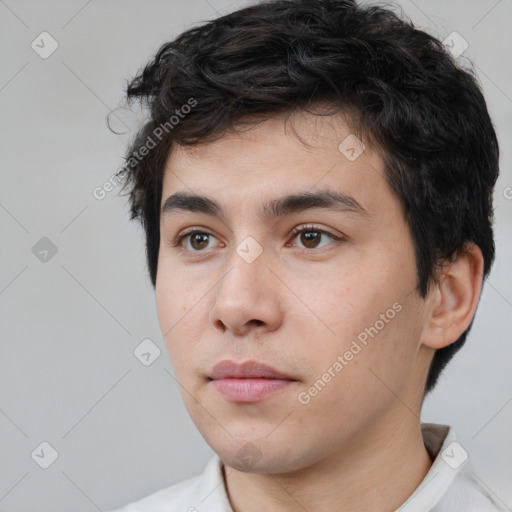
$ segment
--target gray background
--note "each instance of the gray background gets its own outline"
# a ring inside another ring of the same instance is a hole
[[[157,321],[154,293],[146,273],[142,229],[128,218],[126,198],[118,195],[118,186],[99,201],[92,194],[122,166],[122,154],[131,134],[113,135],[107,128],[104,118],[121,104],[125,83],[155,52],[160,45],[191,26],[244,5],[241,1],[214,0],[122,1],[54,1],[0,0],[0,80],[1,138],[0,234],[1,238],[0,295],[1,332],[0,383],[0,511],[90,511],[111,509],[200,472],[213,453],[187,416],[166,352]],[[425,403],[422,420],[454,425],[462,445],[471,453],[475,474],[490,491],[512,508],[512,446],[511,318],[512,314],[511,255],[512,176],[511,169],[512,92],[511,37],[512,0],[453,1],[439,0],[400,1],[404,11],[417,25],[442,39],[455,30],[470,44],[460,61],[473,61],[501,142],[501,174],[495,193],[497,259],[479,305],[474,326],[466,344]],[[145,366],[132,354],[135,348],[148,337],[162,352],[150,366]],[[49,32],[60,47],[44,60],[30,46],[43,30]],[[44,440],[58,452],[56,461],[45,470],[39,464],[50,461],[48,449],[36,450]],[[38,253],[45,236],[57,247],[56,255]],[[135,120],[116,111],[131,128]]]

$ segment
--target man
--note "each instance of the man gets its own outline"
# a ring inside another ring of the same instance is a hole
[[[481,92],[471,74],[459,68],[441,43],[384,8],[358,5],[350,0],[277,0],[255,4],[190,30],[164,46],[128,87],[128,98],[146,100],[152,115],[131,146],[123,174],[130,189],[131,213],[145,227],[148,267],[156,295],[159,323],[187,409],[201,434],[216,453],[202,474],[127,505],[122,511],[288,512],[293,511],[393,511],[477,512],[502,510],[471,476],[468,455],[449,426],[420,423],[421,404],[449,360],[465,342],[493,259],[492,192],[498,173],[498,142]]]

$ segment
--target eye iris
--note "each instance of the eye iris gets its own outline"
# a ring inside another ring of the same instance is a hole
[[[190,239],[192,247],[195,249],[201,249],[208,245],[208,235],[203,233],[193,233]],[[200,246],[200,247],[195,246],[196,241]]]
[[[314,248],[318,244],[314,243],[319,241],[320,233],[316,231],[306,231],[301,234],[301,241],[305,246],[309,248],[313,247]]]

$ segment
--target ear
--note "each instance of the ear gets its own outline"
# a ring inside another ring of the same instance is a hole
[[[471,242],[464,253],[459,256],[456,260],[445,267],[440,275],[439,284],[432,287],[427,298],[429,306],[426,311],[427,315],[426,321],[422,336],[422,344],[433,349],[442,348],[456,341],[468,327],[475,314],[482,288],[483,272],[483,256],[479,247]]]

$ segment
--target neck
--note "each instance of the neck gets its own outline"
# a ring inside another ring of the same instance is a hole
[[[349,447],[345,446],[311,466],[301,468],[296,471],[283,474],[241,472],[229,466],[225,466],[225,481],[228,494],[234,512],[258,512],[262,510],[271,510],[275,512],[332,512],[341,510],[340,503],[344,512],[357,512],[364,510],[383,512],[399,508],[421,483],[432,464],[423,442],[419,419],[403,406],[399,416],[395,413],[359,433],[356,439],[352,439]]]

